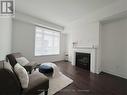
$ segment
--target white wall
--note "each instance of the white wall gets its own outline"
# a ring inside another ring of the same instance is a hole
[[[102,27],[101,39],[102,53],[102,70],[105,72],[113,74],[119,76],[126,78],[127,78],[127,17],[126,19],[122,19],[107,23],[103,24]]]
[[[7,54],[11,52],[11,33],[12,27],[11,29],[12,23],[11,17],[1,17],[0,20],[0,60],[4,60],[6,55]]]
[[[33,60],[40,63],[43,62],[57,61],[65,59],[64,58],[64,54],[66,50],[66,34],[61,33],[61,46],[60,55],[52,56],[45,56],[35,57],[34,55],[34,51],[35,35],[35,28],[34,24],[31,24],[23,21],[15,20],[13,18],[13,26],[12,41],[12,52],[20,52],[30,60]]]
[[[65,31],[68,32],[68,44],[69,58],[70,62],[72,59],[72,45],[73,47],[72,43],[74,42],[78,42],[78,46],[90,46],[91,48],[91,45],[95,45],[97,48],[99,44],[99,22],[84,23],[86,22],[84,21],[81,22],[78,22],[70,25],[67,27]]]
[[[65,32],[68,33],[68,45],[69,61],[71,61],[72,63],[73,57],[73,44],[71,43],[76,42],[78,43],[77,46],[86,47],[92,47],[94,45],[96,49],[96,73],[100,73],[101,70],[100,65],[101,67],[100,58],[100,46],[99,41],[100,43],[99,39],[100,41],[99,36],[100,26],[99,22],[93,22],[87,23],[84,21],[78,21],[78,22],[71,24],[68,26],[66,28]]]
[[[122,75],[123,73],[120,74],[116,73],[120,70],[125,73],[125,71],[121,70],[121,67],[117,66],[119,65],[114,66],[114,63],[113,65],[110,69],[114,68],[118,68],[119,67],[119,70],[115,72],[115,70],[113,69],[114,70],[110,72],[107,70],[105,69],[104,71],[104,65],[102,64],[100,63],[104,63],[103,61],[108,64],[112,63],[111,62],[109,59],[110,63],[107,63],[107,59],[101,58],[103,56],[101,52],[103,52],[101,51],[108,52],[101,49],[103,45],[103,40],[102,42],[103,36],[105,34],[101,33],[103,29],[102,28],[100,22],[101,21],[105,21],[103,22],[109,21],[107,22],[111,21],[125,17],[127,14],[127,5],[126,7],[127,0],[121,0],[117,2],[105,7],[101,9],[91,13],[85,16],[70,23],[65,30],[65,33],[68,33],[68,45],[69,59],[71,62],[72,58],[72,42],[78,42],[78,45],[82,46],[91,46],[91,44],[94,44],[97,48],[97,58],[98,72],[101,72],[102,67],[103,69],[103,71],[117,75],[123,76],[125,77],[125,75]],[[116,27],[121,28],[117,25],[113,27],[115,28]],[[120,43],[122,43],[124,42],[125,44],[125,40]],[[110,50],[110,54],[111,52],[113,50]],[[124,68],[127,68],[127,67],[124,67],[123,69],[125,70]],[[112,30],[111,28],[110,32]],[[107,41],[111,42],[110,41],[110,40]],[[117,49],[119,47],[118,45]],[[118,55],[119,57],[118,53],[116,56]],[[125,65],[121,66],[123,67]],[[124,30],[119,30],[122,31]],[[121,23],[120,25],[122,25]],[[126,24],[123,26],[125,26]],[[105,38],[107,37],[103,37]],[[108,40],[108,36],[107,38]],[[116,29],[117,31],[117,28]],[[108,65],[105,65],[106,66]]]

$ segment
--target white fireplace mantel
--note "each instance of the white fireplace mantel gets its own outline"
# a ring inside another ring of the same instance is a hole
[[[75,65],[76,57],[76,52],[85,53],[90,53],[91,56],[90,63],[91,61],[90,66],[90,72],[95,73],[96,73],[96,48],[90,47],[77,47],[73,48],[72,62],[72,65]]]

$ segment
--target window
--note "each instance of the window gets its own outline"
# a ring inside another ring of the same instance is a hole
[[[35,36],[35,56],[46,55],[55,55],[60,53],[60,32],[58,32],[54,30],[46,28],[36,26],[35,33],[36,31]]]

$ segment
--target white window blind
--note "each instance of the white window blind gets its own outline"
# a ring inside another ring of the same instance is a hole
[[[46,55],[55,55],[60,53],[60,32],[57,32],[57,31],[46,28],[36,26],[35,37],[35,56]]]

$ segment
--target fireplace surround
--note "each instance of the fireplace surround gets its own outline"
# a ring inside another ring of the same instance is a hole
[[[96,64],[96,59],[97,61],[96,56],[96,48],[88,47],[75,47],[74,49],[73,47],[72,58],[72,65],[76,65],[76,52],[81,53],[86,53],[90,54],[90,72],[94,73],[98,73],[97,67],[98,68]]]

